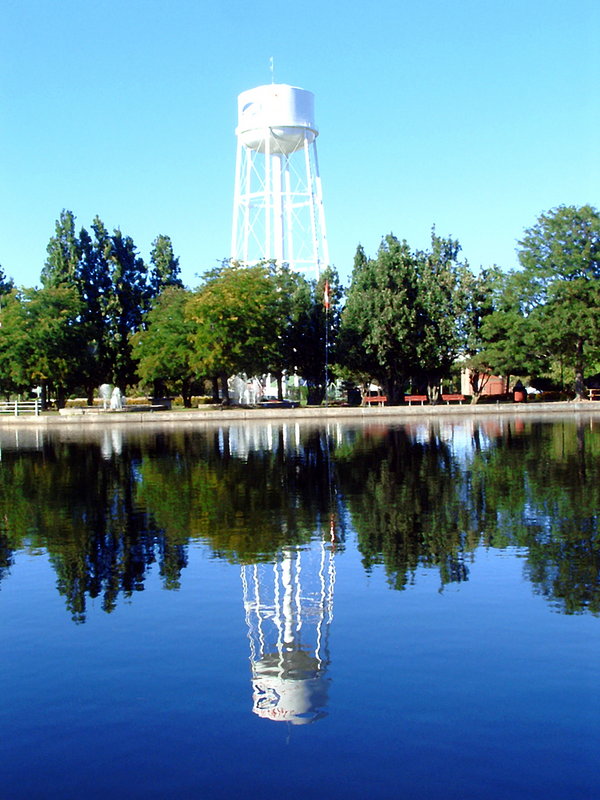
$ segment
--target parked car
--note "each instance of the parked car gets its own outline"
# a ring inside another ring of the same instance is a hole
[[[299,402],[285,399],[281,400],[274,396],[263,396],[258,403],[259,407],[266,408],[296,408],[300,405]]]

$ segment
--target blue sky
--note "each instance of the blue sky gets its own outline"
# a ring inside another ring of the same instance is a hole
[[[374,255],[382,236],[391,231],[414,247],[427,247],[432,224],[439,234],[457,237],[471,266],[516,267],[515,243],[541,212],[561,204],[600,206],[600,2],[596,0],[499,0],[327,2],[305,4],[211,0],[4,0],[0,36],[0,146],[0,264],[21,286],[38,284],[47,244],[62,208],[73,210],[79,226],[89,227],[95,215],[131,236],[145,260],[158,233],[171,236],[186,284],[196,286],[198,275],[229,255],[235,157],[236,98],[239,92],[270,81],[269,58],[274,57],[275,80],[315,92],[318,145],[331,259],[346,280],[358,242]]]

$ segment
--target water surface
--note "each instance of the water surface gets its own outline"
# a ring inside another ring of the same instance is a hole
[[[595,761],[600,729],[598,691],[600,576],[600,425],[584,415],[551,423],[538,420],[437,420],[429,424],[189,426],[181,429],[60,431],[0,431],[0,607],[2,702],[0,709],[2,798],[215,798],[283,796],[454,798],[596,798],[600,793]]]

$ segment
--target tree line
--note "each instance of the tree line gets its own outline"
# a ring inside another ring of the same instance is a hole
[[[475,272],[460,256],[460,242],[432,231],[429,248],[418,250],[389,233],[371,258],[359,244],[348,288],[344,288],[334,267],[325,270],[317,281],[269,261],[248,267],[227,260],[203,274],[195,290],[184,287],[170,238],[161,234],[153,242],[149,265],[140,257],[132,239],[116,228],[111,234],[99,218],[76,233],[74,213],[63,210],[48,246],[39,289],[17,288],[0,267],[0,390],[7,394],[24,392],[36,384],[54,393],[60,406],[70,394],[84,393],[91,404],[96,387],[112,382],[124,391],[135,385],[160,395],[178,393],[189,407],[192,394],[210,381],[214,397],[228,398],[227,379],[234,374],[275,376],[281,397],[285,375],[298,374],[306,381],[309,403],[323,402],[328,374],[355,386],[380,385],[391,403],[401,402],[406,391],[426,392],[431,402],[437,402],[442,382],[451,380],[458,364],[469,368],[472,398],[478,400],[491,374],[526,377],[542,386],[559,386],[568,381],[579,396],[584,396],[585,375],[598,370],[600,362],[600,213],[590,206],[561,206],[542,214],[517,245],[521,269],[507,272],[496,266]]]

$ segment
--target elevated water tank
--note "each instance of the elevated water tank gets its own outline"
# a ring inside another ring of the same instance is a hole
[[[266,152],[266,142],[269,141],[269,149],[271,153],[291,154],[304,145],[305,138],[310,145],[318,134],[314,119],[314,94],[308,90],[283,84],[268,84],[242,92],[238,97],[238,123],[236,133],[241,143],[250,149],[262,153]]]

